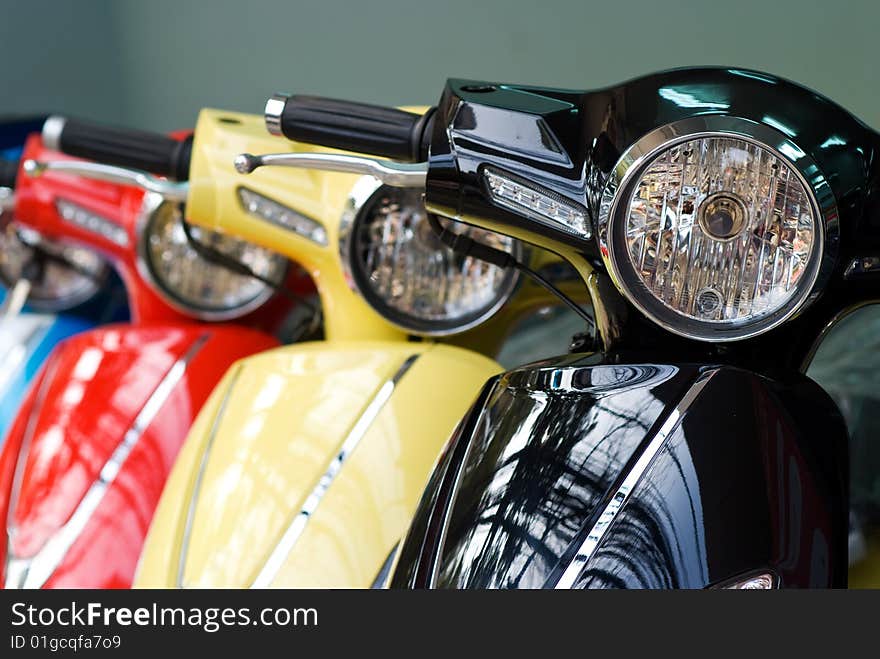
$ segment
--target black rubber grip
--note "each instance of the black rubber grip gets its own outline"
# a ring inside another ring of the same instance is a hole
[[[160,133],[152,133],[143,131],[105,126],[73,119],[65,119],[54,137],[50,139],[50,122],[58,118],[51,118],[45,123],[43,135],[47,146],[57,148],[66,154],[95,161],[100,163],[137,169],[178,180],[188,180],[192,146],[192,137],[179,141]]]
[[[0,187],[15,188],[19,164],[19,160],[12,160],[0,159]]]
[[[280,129],[286,138],[296,141],[320,145],[407,162],[423,161],[427,158],[428,146],[425,136],[430,134],[427,128],[433,113],[432,109],[423,115],[406,112],[395,108],[310,96],[295,95],[287,98],[280,119]]]

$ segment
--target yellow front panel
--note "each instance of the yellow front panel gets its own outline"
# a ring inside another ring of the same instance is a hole
[[[259,154],[295,151],[316,151],[327,150],[294,143],[267,133],[261,116],[206,109],[200,113],[195,131],[187,208],[188,217],[194,223],[253,242],[282,254],[306,269],[315,281],[323,306],[325,333],[328,339],[371,339],[382,340],[405,339],[405,334],[391,325],[368,306],[364,300],[351,289],[345,280],[339,254],[339,227],[347,201],[359,176],[282,167],[263,167],[248,175],[239,174],[232,165],[236,156],[244,152]],[[238,190],[242,186],[319,222],[326,231],[326,245],[321,245],[292,231],[248,212],[240,200]]]
[[[495,362],[457,348],[414,343],[346,342],[305,344],[278,349],[242,360],[233,368],[194,427],[172,473],[153,522],[136,583],[140,586],[249,587],[371,401],[410,356],[418,355],[335,478],[283,566],[276,583],[368,586],[391,548],[405,532],[432,467],[456,422],[461,418],[486,379],[501,369]],[[177,575],[184,544],[187,548],[182,581]],[[193,501],[191,525],[186,522]]]
[[[372,425],[356,451],[347,461],[325,496],[272,584],[276,587],[367,588],[373,584],[379,569],[406,532],[434,465],[446,442],[488,378],[501,369],[495,364],[472,353],[441,346],[425,353],[414,363]]]

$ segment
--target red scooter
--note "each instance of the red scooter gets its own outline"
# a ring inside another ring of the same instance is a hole
[[[0,512],[6,524],[6,542],[0,543],[0,563],[6,588],[72,587],[121,588],[130,586],[147,528],[173,461],[198,411],[224,372],[239,358],[274,347],[304,305],[298,305],[313,289],[308,276],[279,255],[236,239],[187,226],[181,205],[134,187],[51,171],[34,178],[19,170],[14,215],[30,236],[93,248],[113,265],[126,285],[133,322],[91,330],[61,342],[43,365],[14,421],[0,456]],[[44,147],[39,136],[31,136],[25,147],[21,162],[74,160]],[[178,135],[160,147],[188,159],[187,142]]]

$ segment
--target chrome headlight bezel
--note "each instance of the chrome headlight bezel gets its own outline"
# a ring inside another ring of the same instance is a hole
[[[511,297],[522,279],[518,270],[511,270],[507,275],[495,298],[491,303],[460,319],[453,321],[425,320],[404,314],[388,305],[366,282],[365,275],[355,259],[353,244],[359,222],[369,213],[386,186],[372,176],[363,176],[357,180],[346,202],[339,226],[339,253],[345,279],[349,287],[361,297],[380,315],[393,326],[410,334],[429,337],[443,337],[459,334],[480,325],[494,315]],[[522,259],[526,253],[521,242],[514,239],[512,252],[515,258]]]
[[[95,266],[94,274],[91,278],[71,270],[71,275],[78,278],[83,282],[73,293],[63,296],[54,296],[50,297],[41,295],[39,284],[32,286],[27,299],[27,306],[35,311],[47,313],[56,313],[68,311],[87,302],[99,294],[109,276],[111,268],[108,262],[92,249],[75,244],[47,239],[36,231],[25,226],[17,226],[11,216],[11,211],[0,211],[0,231],[9,232],[22,249],[27,250],[33,249],[23,238],[24,234],[31,236],[35,244],[41,245],[43,249],[61,256],[67,255],[77,259],[76,253],[93,261]],[[8,289],[15,285],[17,279],[0,263],[0,281]],[[61,263],[52,263],[48,267],[65,268]]]
[[[266,284],[260,293],[243,304],[234,307],[221,309],[201,307],[183,299],[157,276],[153,268],[149,254],[150,223],[163,205],[177,203],[165,199],[158,193],[148,193],[144,196],[136,223],[137,242],[136,255],[136,266],[139,274],[159,297],[174,310],[194,318],[205,321],[218,322],[231,320],[243,317],[265,304],[277,292]],[[290,261],[285,259],[283,282],[289,273]]]
[[[827,180],[813,160],[785,134],[769,125],[742,118],[723,115],[705,115],[681,120],[656,128],[640,138],[623,153],[612,170],[601,194],[597,226],[597,234],[602,258],[613,281],[622,294],[642,313],[655,323],[673,334],[704,342],[726,342],[744,340],[764,333],[782,324],[800,312],[818,296],[828,279],[836,261],[839,229],[836,202]],[[766,150],[789,166],[807,193],[816,225],[815,241],[806,271],[793,296],[779,308],[753,320],[715,322],[711,323],[688,319],[673,311],[641,286],[634,274],[629,258],[621,248],[621,205],[625,210],[641,176],[661,153],[681,143],[703,138],[730,138],[745,141]]]

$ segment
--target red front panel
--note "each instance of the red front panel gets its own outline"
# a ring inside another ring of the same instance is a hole
[[[15,215],[19,222],[36,230],[46,237],[91,248],[106,257],[119,274],[125,284],[133,323],[188,321],[194,319],[172,307],[143,277],[138,267],[137,247],[141,239],[143,191],[138,188],[49,171],[34,178],[20,172],[17,178]],[[64,219],[58,209],[58,201],[65,201],[96,214],[122,228],[128,237],[128,245],[120,245],[103,236]],[[275,333],[294,304],[285,296],[277,295],[266,304],[239,320],[240,324]],[[33,159],[40,161],[78,159],[44,148],[39,135],[32,135],[25,144],[21,160]],[[301,296],[307,296],[314,292],[314,286],[308,275],[292,263],[290,274],[284,285]],[[188,133],[180,130],[174,137],[182,138]]]
[[[0,507],[11,543],[0,547],[0,558],[6,566],[6,556],[32,563],[55,564],[49,577],[38,584],[50,587],[129,587],[147,529],[168,473],[195,417],[218,380],[236,359],[278,345],[269,335],[229,326],[188,325],[159,327],[117,326],[88,332],[62,342],[45,365],[11,429],[0,457]],[[99,502],[58,561],[47,557],[47,544],[57,542],[89,506],[83,503],[100,491]],[[96,487],[99,477],[126,441],[132,445],[107,488]]]

